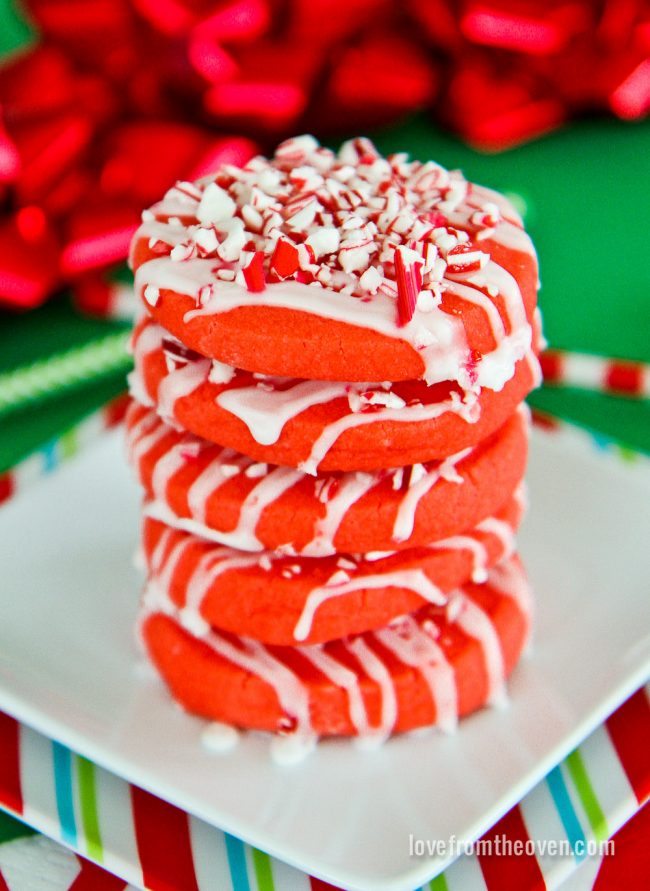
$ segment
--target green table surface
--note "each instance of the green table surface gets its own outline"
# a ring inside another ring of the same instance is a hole
[[[406,150],[419,159],[434,158],[446,166],[461,168],[468,178],[514,195],[525,210],[526,224],[535,242],[540,258],[542,289],[540,296],[547,338],[554,347],[650,362],[650,264],[647,257],[650,234],[650,121],[634,125],[607,119],[584,121],[535,142],[498,155],[479,154],[437,128],[427,117],[421,117],[373,136],[384,152]],[[0,372],[120,328],[119,324],[79,318],[64,295],[36,311],[22,315],[0,313]],[[124,388],[123,375],[115,375],[103,381],[0,418],[0,471],[7,468]],[[637,449],[650,451],[650,403],[575,390],[546,388],[530,396],[532,405],[586,425]]]

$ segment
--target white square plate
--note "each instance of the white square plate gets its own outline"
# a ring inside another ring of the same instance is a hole
[[[0,708],[110,770],[305,871],[352,891],[411,891],[442,869],[447,861],[409,856],[409,838],[475,840],[648,677],[650,658],[650,471],[645,461],[627,465],[605,453],[597,453],[580,433],[534,433],[529,477],[532,508],[520,539],[538,602],[535,645],[512,679],[510,705],[504,710],[486,710],[463,722],[456,736],[429,734],[393,739],[380,751],[362,752],[345,742],[327,742],[302,764],[288,768],[272,763],[264,736],[249,734],[235,751],[219,756],[204,751],[198,739],[204,723],[177,710],[151,672],[143,671],[132,631],[140,581],[131,563],[138,532],[138,492],[124,464],[119,433],[113,433],[0,511]]]

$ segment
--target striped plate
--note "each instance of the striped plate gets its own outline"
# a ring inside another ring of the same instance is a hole
[[[154,891],[326,891],[333,887],[287,865],[101,769],[84,758],[0,713],[0,805],[84,856],[80,859],[63,854],[43,839],[19,839],[0,847],[0,890],[15,891],[29,886],[17,881],[38,866],[47,871],[47,887],[53,891],[121,891],[127,883]],[[650,796],[650,758],[645,744],[650,737],[650,706],[647,689],[638,691],[489,831],[473,853],[465,854],[424,887],[436,891],[502,891],[507,887],[527,891],[557,888],[587,857],[587,851],[593,847],[592,861],[600,862],[603,847],[596,844],[609,838]],[[496,855],[497,839],[502,852],[520,842],[524,850],[534,842],[534,852],[520,856]],[[564,847],[565,854],[552,856],[547,852],[550,841]],[[480,848],[492,844],[492,855]],[[101,864],[108,872],[97,870],[92,864]]]

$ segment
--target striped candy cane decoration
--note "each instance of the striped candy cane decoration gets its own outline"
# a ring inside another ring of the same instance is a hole
[[[112,334],[35,362],[27,367],[21,367],[0,375],[0,415],[47,397],[57,396],[78,386],[104,377],[121,370],[126,372],[133,362],[127,352],[129,332]]]
[[[107,873],[88,863],[69,887],[75,891],[118,891],[127,882],[156,891],[208,891],[217,887],[237,891],[333,891],[334,886],[296,870],[96,766],[71,751],[0,713],[0,805],[107,869]],[[650,705],[647,688],[637,692],[483,837],[497,843],[566,841],[572,857],[545,856],[540,849],[519,856],[479,852],[461,857],[424,887],[430,891],[500,891],[504,888],[536,889],[557,887],[585,858],[579,843],[609,838],[650,796],[650,763],[646,746],[650,733]]]
[[[650,397],[650,364],[642,362],[615,359],[548,348],[540,357],[540,361],[545,385],[577,387],[615,395],[621,395],[646,399]]]

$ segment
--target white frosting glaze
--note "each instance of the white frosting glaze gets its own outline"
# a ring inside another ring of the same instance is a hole
[[[500,542],[502,550],[501,560],[511,556],[515,549],[516,542],[514,530],[509,524],[495,517],[488,517],[479,523],[476,528],[479,532],[485,532],[490,534],[497,538]],[[518,503],[520,503],[516,492],[514,496]],[[472,579],[476,582],[480,579]]]
[[[374,575],[362,575],[337,584],[329,584],[313,589],[309,594],[294,630],[294,638],[299,641],[305,640],[310,632],[314,616],[318,608],[327,600],[359,590],[393,587],[409,590],[431,603],[442,604],[446,602],[446,596],[432,583],[422,569],[403,569],[392,572],[385,572]]]
[[[357,735],[366,736],[369,732],[369,722],[361,690],[359,675],[348,668],[332,656],[322,647],[305,647],[301,652],[312,664],[337,686],[345,690],[348,697],[350,718]]]
[[[280,145],[273,159],[255,158],[241,169],[229,165],[201,183],[179,183],[144,218],[135,240],[171,254],[150,258],[136,272],[136,289],[157,304],[161,289],[190,296],[198,306],[184,318],[228,312],[243,306],[278,307],[360,327],[409,344],[423,361],[425,381],[457,380],[463,389],[492,386],[493,372],[479,360],[477,382],[466,367],[469,354],[462,320],[441,310],[440,301],[447,290],[482,308],[499,346],[505,329],[492,300],[499,294],[504,301],[509,326],[514,334],[526,327],[521,294],[515,279],[480,249],[484,239],[534,258],[534,250],[511,203],[502,195],[467,183],[458,171],[449,172],[434,162],[410,162],[404,155],[383,159],[368,140],[354,140],[346,143],[337,157],[307,136],[294,139],[289,153]],[[254,256],[259,265],[254,286],[247,273]],[[515,337],[509,347],[511,369],[516,361]],[[412,315],[405,302],[416,304]]]
[[[472,600],[460,591],[456,595],[460,602],[456,609],[454,621],[462,630],[466,634],[479,642],[482,650],[487,679],[488,692],[487,699],[488,704],[497,705],[503,704],[507,699],[505,687],[505,670],[501,645],[493,624],[488,614]]]
[[[207,501],[211,494],[218,490],[230,477],[223,473],[223,464],[242,468],[248,463],[248,459],[227,448],[221,452],[218,457],[214,459],[194,481],[187,491],[187,502],[193,518],[200,524],[205,523]]]
[[[192,456],[201,443],[196,437],[186,436],[181,443],[173,445],[157,459],[153,472],[153,498],[145,507],[145,514],[174,528],[185,530],[204,539],[247,551],[260,551],[265,549],[255,533],[264,509],[294,485],[304,482],[305,478],[301,472],[255,464],[253,460],[225,448],[198,476],[188,490],[187,500],[192,516],[184,518],[176,515],[165,500],[166,487],[173,475],[185,465],[186,455]],[[311,557],[328,556],[336,552],[334,541],[341,524],[349,509],[382,479],[383,473],[350,472],[335,477],[326,475],[314,482],[314,497],[319,488],[324,495],[325,513],[314,525],[313,536],[298,553]],[[457,469],[458,465],[473,452],[467,448],[444,460],[428,471],[421,465],[416,465],[420,474],[411,473],[411,483],[399,499],[393,529],[393,541],[405,542],[413,532],[417,510],[422,500],[441,479],[461,485],[463,480]],[[235,529],[225,532],[206,526],[206,500],[236,473],[249,473],[251,467],[261,468],[261,474],[242,505]],[[128,434],[132,461],[142,460],[159,441],[166,429],[154,415],[145,415]],[[513,550],[514,536],[508,525],[492,518],[479,525],[478,530],[488,532],[501,539],[505,556]],[[463,540],[439,542],[437,546],[468,547],[475,555],[477,573],[485,563],[477,542]],[[387,477],[399,485],[403,469],[388,471]],[[284,553],[297,553],[287,541]],[[334,493],[330,498],[325,497],[331,487]],[[514,496],[521,498],[520,486]]]
[[[347,511],[365,494],[377,484],[378,479],[375,474],[357,472],[350,474],[346,474],[341,477],[339,486],[335,494],[326,503],[326,515],[316,522],[312,541],[303,548],[301,553],[306,556],[317,557],[335,553],[334,538]]]
[[[485,581],[487,577],[487,572],[486,567],[488,555],[484,544],[475,537],[471,535],[456,535],[441,540],[435,543],[432,547],[442,550],[451,549],[468,551],[471,555],[473,560],[472,581],[477,583],[481,583]]]
[[[355,393],[364,393],[370,388],[380,395],[387,393],[381,384],[307,381],[292,381],[281,378],[269,378],[254,385],[222,390],[215,399],[218,405],[238,418],[246,425],[252,437],[263,446],[277,442],[286,423],[310,407]],[[475,423],[481,414],[477,391],[466,391],[463,398],[454,390],[447,399],[429,404],[405,404],[397,408],[376,404],[371,411],[350,411],[324,427],[313,443],[310,454],[299,466],[306,474],[315,475],[321,461],[345,431],[368,424],[388,422],[413,423],[433,420],[448,412],[455,413],[468,423]],[[539,363],[530,350],[530,328],[526,327],[502,339],[498,347],[484,358],[482,366],[491,377],[491,389],[501,389],[511,375],[510,359],[513,348],[518,358],[525,357],[534,375],[538,375]],[[166,375],[158,389],[158,413],[173,426],[174,401],[190,393],[207,379],[210,366],[209,360],[193,360]],[[158,326],[152,325],[145,330],[157,329],[159,338],[157,345],[151,333],[135,343],[136,370],[133,374],[133,385],[138,392],[143,389],[137,370],[147,352],[159,347],[163,332]]]
[[[362,739],[379,741],[391,734],[397,719],[397,702],[394,682],[373,641],[378,642],[402,663],[419,671],[427,684],[436,710],[436,725],[443,730],[452,730],[457,723],[458,699],[454,670],[437,640],[440,630],[434,619],[428,617],[421,623],[411,616],[407,616],[378,631],[366,633],[341,642],[358,661],[363,673],[377,685],[381,697],[380,724],[375,726],[370,725],[360,685],[361,677],[333,656],[327,644],[300,647],[298,651],[335,684],[347,692],[349,720]],[[277,648],[275,656],[262,644],[247,638],[238,638],[234,644],[214,630],[199,638],[222,658],[256,676],[272,687],[293,731],[274,739],[272,746],[279,763],[292,763],[300,759],[314,747],[315,739],[310,714],[308,687],[294,671],[282,661],[282,648]],[[460,591],[454,594],[454,610],[448,621],[457,623],[464,632],[478,641],[484,656],[490,699],[493,703],[503,691],[504,669],[499,641],[490,618],[469,596]],[[529,616],[530,599],[525,580],[518,566],[512,563],[501,566],[496,574],[499,586],[490,575],[489,583],[500,591],[502,583],[520,606],[524,615]],[[179,609],[159,587],[150,581],[145,591],[141,623],[153,613],[160,612],[179,621]],[[219,740],[222,732],[218,730],[214,733]]]
[[[531,345],[532,331],[523,314],[523,305],[514,278],[492,262],[494,286],[506,298],[513,333],[507,337],[503,334],[503,323],[492,301],[473,285],[474,278],[485,279],[485,272],[455,276],[451,290],[463,299],[480,306],[487,314],[499,352],[499,361],[486,362],[491,353],[486,354],[478,364],[475,381],[469,378],[466,370],[468,350],[464,329],[460,320],[436,307],[427,313],[417,311],[407,326],[397,327],[393,299],[378,293],[370,304],[349,295],[292,281],[269,285],[262,293],[254,293],[233,282],[219,282],[213,289],[213,295],[203,306],[187,313],[185,320],[222,313],[243,306],[266,306],[312,313],[321,317],[354,325],[410,343],[425,362],[424,380],[430,384],[442,381],[457,381],[465,391],[483,387],[498,389],[513,375],[515,365]],[[213,281],[213,261],[196,259],[180,264],[167,257],[157,257],[144,264],[136,271],[136,289],[142,290],[149,285],[198,298],[198,293]],[[514,288],[519,296],[515,299]]]
[[[473,452],[472,448],[467,448],[441,461],[437,469],[426,474],[410,485],[401,501],[397,511],[393,529],[393,541],[400,542],[407,540],[413,532],[417,510],[423,498],[441,478],[461,485],[463,480],[456,470],[456,465]]]
[[[343,644],[357,659],[363,670],[379,687],[381,698],[380,724],[376,727],[367,729],[365,738],[375,743],[381,743],[385,741],[395,725],[398,716],[397,699],[394,685],[388,669],[376,653],[368,644],[364,637],[360,635],[343,641]]]
[[[457,688],[454,671],[440,647],[429,634],[425,632],[411,616],[407,616],[387,628],[375,632],[377,639],[403,663],[417,669],[427,683],[436,712],[436,725],[447,733],[455,729],[458,718]]]
[[[346,384],[333,382],[309,381],[301,381],[286,389],[261,389],[257,385],[229,390],[225,390],[218,395],[216,401],[218,405],[240,419],[247,427],[251,435],[259,444],[269,445],[277,442],[286,423],[308,408],[347,395]]]
[[[219,722],[211,722],[204,730],[201,735],[201,742],[204,748],[211,752],[222,754],[230,751],[237,746],[240,740],[240,733],[236,728],[230,725]]]
[[[191,394],[203,383],[207,380],[211,365],[210,360],[204,359],[189,363],[168,373],[161,381],[158,387],[156,402],[159,415],[168,423],[173,426],[179,426],[174,415],[175,403],[180,399]]]
[[[299,467],[306,473],[315,474],[320,463],[344,431],[372,423],[379,423],[387,421],[408,422],[430,421],[450,411],[457,414],[469,423],[477,422],[480,412],[480,407],[475,394],[468,393],[463,401],[454,390],[449,399],[429,405],[406,406],[399,409],[383,408],[371,413],[350,413],[327,425],[313,444],[309,457]]]
[[[202,637],[210,632],[210,625],[203,617],[201,611],[207,591],[219,575],[234,569],[243,568],[256,564],[258,560],[250,555],[238,555],[226,548],[222,548],[215,551],[209,551],[199,561],[190,578],[186,588],[184,605],[179,615],[182,626],[195,636]]]

